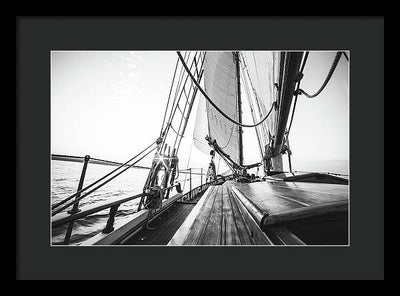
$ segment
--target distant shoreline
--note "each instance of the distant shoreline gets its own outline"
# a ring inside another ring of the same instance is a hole
[[[72,162],[79,162],[83,163],[84,161],[84,157],[78,156],[65,155],[55,154],[51,154],[51,160],[67,161]],[[114,166],[120,166],[124,164],[122,163],[112,161],[99,159],[95,158],[90,158],[89,163],[96,164]],[[149,167],[141,166],[134,166],[132,167],[143,169],[149,169]],[[125,166],[129,166],[127,163]]]

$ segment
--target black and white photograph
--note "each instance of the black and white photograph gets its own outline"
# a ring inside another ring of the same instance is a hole
[[[387,150],[396,146],[385,141],[395,139],[392,124],[386,124],[386,111],[395,97],[385,90],[391,78],[386,72],[394,62],[387,45],[388,35],[383,16],[299,16],[286,16],[17,16],[16,25],[16,170],[16,279],[21,280],[54,280],[101,281],[120,281],[163,280],[159,287],[165,292],[165,281],[185,280],[230,281],[254,280],[271,282],[284,280],[293,281],[349,281],[384,280],[389,278],[392,225],[386,213],[394,196],[386,188],[394,174],[386,172],[394,162],[396,154]]]
[[[351,220],[349,123],[351,51],[342,48],[326,50],[288,50],[251,50],[53,50],[49,53],[50,65],[50,144],[49,245],[53,248],[66,247],[148,246],[181,247],[209,246],[222,247],[276,247],[351,246],[350,224]]]

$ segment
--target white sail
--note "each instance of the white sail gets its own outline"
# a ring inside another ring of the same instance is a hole
[[[237,121],[239,117],[238,112],[237,85],[236,60],[233,52],[207,52],[205,59],[204,70],[204,87],[207,94],[220,109],[227,115]],[[219,146],[234,162],[239,163],[239,127],[224,117],[208,101],[206,105],[208,120],[208,131],[211,138],[216,141]]]
[[[202,152],[208,155],[211,149],[211,148],[208,144],[205,138],[208,134],[208,124],[207,113],[206,100],[203,95],[199,95],[198,102],[196,120],[194,129],[193,134],[193,142],[195,147]]]
[[[278,102],[279,94],[280,61],[281,59],[280,52],[268,51],[254,51],[249,52],[241,52],[241,78],[242,100],[248,99],[252,109],[253,122],[260,122],[270,110],[273,103]],[[233,52],[207,52],[204,65],[204,89],[209,97],[221,109],[230,117],[238,121],[237,76],[236,60]],[[239,163],[239,127],[224,117],[201,95],[199,102],[193,141],[197,149],[205,153],[209,153],[210,148],[205,140],[206,134],[216,141],[225,153],[229,155],[234,162]],[[257,126],[257,132],[263,151],[276,132],[277,112],[274,108],[270,115],[262,124]]]
[[[278,102],[278,94],[280,60],[280,52],[268,51],[258,51],[246,52],[246,51],[241,53],[244,60],[244,68],[249,77],[251,85],[251,90],[253,99],[254,113],[255,121],[259,121],[270,111],[273,102]],[[263,145],[266,145],[269,141],[271,136],[274,136],[276,132],[277,111],[273,110],[270,115],[258,128],[259,133],[262,139]]]

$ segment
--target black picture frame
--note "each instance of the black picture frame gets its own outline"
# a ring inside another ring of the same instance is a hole
[[[16,199],[17,221],[16,227],[17,245],[17,279],[31,279],[128,280],[147,279],[266,280],[369,280],[384,279],[384,201],[384,126],[384,21],[383,17],[192,17],[16,17],[17,123],[17,186]],[[235,248],[211,247],[113,247],[51,247],[49,242],[50,228],[49,206],[50,178],[50,50],[174,50],[190,49],[317,50],[349,50],[351,58],[350,73],[350,217],[351,236],[349,247],[265,248],[239,247]],[[371,161],[371,148],[375,155]]]

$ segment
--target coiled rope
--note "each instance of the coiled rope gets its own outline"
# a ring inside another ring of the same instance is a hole
[[[232,118],[222,111],[210,98],[200,85],[196,80],[192,73],[191,73],[184,60],[180,52],[177,52],[179,58],[183,65],[183,66],[192,80],[210,104],[222,115],[227,119],[233,123],[242,127],[255,127],[259,125],[267,119],[271,113],[275,105],[275,102],[272,104],[270,109],[266,116],[259,122],[254,124],[244,124],[237,121]]]

